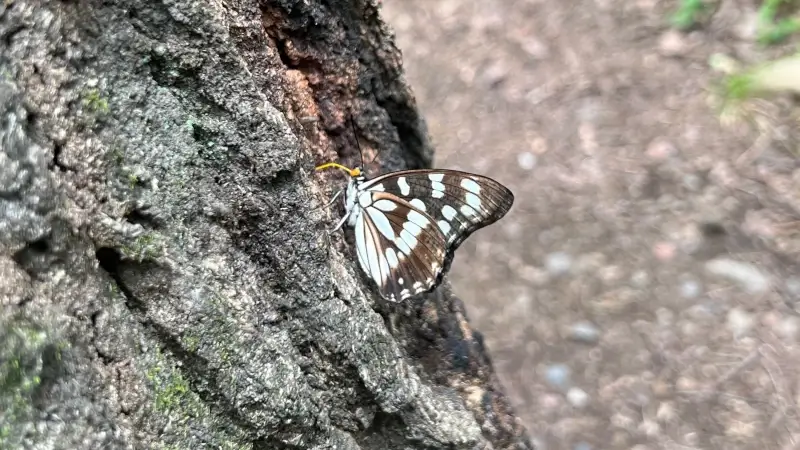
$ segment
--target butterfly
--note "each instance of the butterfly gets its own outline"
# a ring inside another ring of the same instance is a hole
[[[437,169],[404,170],[387,173],[372,179],[366,178],[361,167],[351,168],[331,162],[314,167],[318,171],[334,168],[347,172],[350,177],[345,193],[345,214],[331,232],[338,230],[345,224],[354,229],[357,258],[362,269],[376,284],[381,297],[391,301],[401,301],[422,293],[429,292],[438,287],[451,265],[455,250],[472,233],[501,219],[510,209],[514,200],[512,192],[500,183],[488,177],[455,170]],[[339,190],[328,205],[332,204],[343,191]]]

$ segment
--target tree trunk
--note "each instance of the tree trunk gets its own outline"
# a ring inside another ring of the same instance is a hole
[[[5,0],[0,6],[0,338],[0,448],[85,449],[146,448],[326,448],[349,449],[460,448],[531,448],[500,389],[478,332],[470,329],[463,306],[446,285],[426,298],[393,305],[379,299],[365,282],[346,237],[326,232],[341,213],[339,207],[321,207],[344,180],[339,174],[314,174],[314,164],[329,160],[358,164],[357,134],[366,158],[380,157],[367,172],[429,166],[433,152],[402,71],[400,56],[375,0],[173,1],[112,0],[92,1]]]

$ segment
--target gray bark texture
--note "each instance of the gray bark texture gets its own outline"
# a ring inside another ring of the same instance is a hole
[[[471,330],[462,305],[446,285],[424,298],[395,305],[378,299],[359,271],[346,233],[327,234],[342,210],[321,207],[345,180],[341,173],[314,173],[314,164],[329,160],[357,164],[356,133],[367,156],[381,155],[369,171],[427,167],[433,154],[421,119],[402,75],[400,54],[380,17],[378,0],[243,0],[239,1],[143,0],[4,0],[0,5],[0,343],[0,449],[285,449],[532,448],[503,395],[478,332]]]

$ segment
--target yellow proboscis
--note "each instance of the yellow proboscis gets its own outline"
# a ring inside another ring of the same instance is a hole
[[[361,168],[354,168],[352,169],[337,163],[329,162],[330,163],[323,164],[315,167],[315,171],[319,171],[331,168],[336,168],[344,171],[348,173],[352,177],[356,177],[361,175]]]

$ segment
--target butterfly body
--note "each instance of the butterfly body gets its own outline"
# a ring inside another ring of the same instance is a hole
[[[392,172],[370,179],[365,177],[360,168],[352,169],[333,163],[317,166],[318,171],[332,166],[346,171],[351,175],[345,194],[345,213],[334,230],[346,224],[354,230],[357,256],[362,270],[377,284],[381,296],[392,301],[400,301],[434,289],[439,285],[450,266],[456,249],[471,233],[502,218],[511,207],[514,197],[510,190],[492,179],[474,174],[452,170],[421,169]]]

